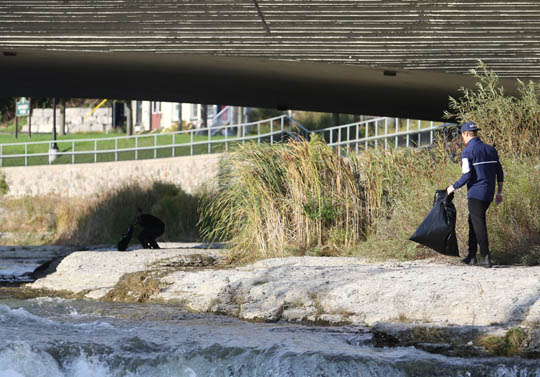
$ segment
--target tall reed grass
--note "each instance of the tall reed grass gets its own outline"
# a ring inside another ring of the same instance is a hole
[[[366,237],[369,212],[365,198],[366,192],[361,183],[359,166],[354,161],[340,158],[316,136],[309,141],[294,142],[277,146],[247,144],[225,158],[222,162],[222,169],[215,182],[216,191],[205,198],[201,213],[201,234],[209,239],[231,239],[231,258],[239,260],[274,257],[295,254],[333,254],[356,243]]]
[[[432,167],[447,162],[445,149],[439,147],[428,150],[369,150],[360,155],[352,154],[344,158],[339,156],[317,136],[308,141],[295,141],[279,146],[248,144],[226,157],[215,183],[216,191],[204,198],[201,216],[202,235],[208,239],[229,239],[231,244],[231,259],[244,260],[292,255],[343,255],[349,253],[355,245],[368,239],[375,228],[374,224],[389,216],[404,186],[412,185],[419,175],[432,176],[437,170]]]

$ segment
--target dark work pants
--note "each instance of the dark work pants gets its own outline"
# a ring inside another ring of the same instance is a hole
[[[139,234],[138,238],[143,248],[148,249],[158,249],[160,248],[155,239],[163,234],[164,229],[160,228],[144,228]]]
[[[486,212],[490,205],[490,202],[478,200],[478,199],[469,198],[468,201],[469,216],[468,220],[469,228],[469,239],[468,243],[469,251],[469,257],[475,257],[477,252],[477,245],[480,245],[480,252],[481,256],[485,256],[489,254],[489,247],[487,230],[486,219]]]

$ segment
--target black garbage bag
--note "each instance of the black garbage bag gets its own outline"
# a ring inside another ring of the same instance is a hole
[[[134,227],[133,225],[128,228],[127,232],[123,234],[120,240],[117,245],[118,252],[119,251],[125,251],[127,248],[133,234]]]
[[[459,256],[459,253],[455,229],[457,211],[453,202],[454,193],[447,195],[446,190],[436,190],[433,207],[414,233],[409,239],[416,242],[445,255],[452,256]]]

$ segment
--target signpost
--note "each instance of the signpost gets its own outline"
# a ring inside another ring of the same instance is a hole
[[[29,111],[30,105],[29,107],[29,102],[24,96],[17,101],[16,106],[16,116],[20,117],[29,115]]]
[[[24,97],[22,97],[16,102],[16,106],[15,127],[15,138],[19,137],[18,136],[18,119],[19,117],[28,116],[29,114],[30,108],[30,104],[28,100]]]

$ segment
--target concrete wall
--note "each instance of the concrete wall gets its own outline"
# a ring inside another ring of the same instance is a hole
[[[112,128],[112,110],[109,106],[105,108],[100,108],[90,115],[92,108],[66,108],[66,118],[65,122],[66,128],[66,133],[87,132],[106,132]],[[48,133],[52,132],[53,124],[53,109],[32,109],[32,132],[41,133]],[[58,134],[60,134],[61,124],[61,112],[59,107],[56,108],[56,129]],[[28,125],[22,126],[22,132],[28,132]]]
[[[191,156],[151,160],[69,165],[53,165],[3,168],[9,188],[8,196],[15,197],[54,194],[64,197],[90,196],[112,190],[133,182],[146,183],[150,184],[155,181],[171,183],[181,186],[186,193],[193,193],[198,187],[216,174],[221,155],[217,154],[210,155]]]

